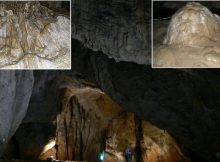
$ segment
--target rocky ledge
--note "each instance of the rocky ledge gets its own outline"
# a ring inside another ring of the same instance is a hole
[[[151,34],[150,26],[151,14],[151,2],[146,0],[126,0],[128,1],[120,0],[103,1],[101,0],[81,0],[83,1],[76,0],[72,0],[72,38],[79,40],[87,47],[95,51],[101,51],[105,54],[110,58],[113,58],[117,61],[124,61],[135,62],[141,64],[150,64],[151,60]]]

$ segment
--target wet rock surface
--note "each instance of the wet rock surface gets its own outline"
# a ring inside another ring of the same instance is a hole
[[[91,0],[85,1],[87,0],[78,1],[80,0],[73,0],[72,3],[72,14],[73,18],[72,29],[72,38],[79,40],[86,46],[91,49],[95,51],[101,51],[105,54],[110,58],[113,58],[117,61],[124,61],[135,62],[141,64],[149,64],[151,59],[150,55],[151,53],[151,45],[150,41],[151,37],[150,22],[151,18],[150,13],[151,13],[150,8],[152,2],[143,0],[138,1],[132,0],[112,0],[114,1]]]
[[[0,32],[1,30],[0,39],[0,68],[5,69],[68,69],[70,66],[70,21],[68,17],[62,16],[58,16],[51,10],[43,6],[38,2],[0,2]]]
[[[219,49],[218,45],[220,41],[219,39],[220,33],[220,17],[214,14],[207,8],[198,3],[192,2],[194,3],[188,3],[180,9],[173,15],[168,28],[166,36],[164,38],[163,45],[159,46],[155,45],[154,52],[154,57],[153,66],[158,67],[219,67]],[[158,32],[162,30],[160,26],[156,31]],[[158,33],[155,33],[157,37]]]

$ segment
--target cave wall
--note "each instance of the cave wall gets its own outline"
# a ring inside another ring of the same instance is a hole
[[[26,114],[28,107],[32,91],[34,79],[32,71],[0,71],[0,106],[0,157],[2,154],[3,149],[6,144],[14,134],[20,125],[22,121]]]
[[[94,85],[83,80],[65,76],[60,76],[53,79],[53,83],[49,84],[52,88],[56,85],[57,91],[53,93],[55,96],[59,96],[56,101],[57,106],[53,107],[53,111],[58,110],[54,119],[53,117],[53,113],[47,115],[47,109],[50,107],[44,107],[45,113],[48,119],[46,121],[43,114],[36,114],[41,120],[34,118],[30,120],[25,119],[8,145],[4,156],[6,159],[11,158],[17,158],[33,160],[44,160],[51,156],[52,156],[60,160],[86,160],[97,161],[100,153],[102,150],[106,150],[106,162],[124,162],[124,157],[123,153],[129,142],[133,142],[132,146],[134,147],[138,146],[140,148],[135,150],[136,162],[145,161],[158,162],[157,158],[162,160],[165,162],[176,162],[180,160],[188,162],[187,158],[184,156],[179,147],[169,134],[163,130],[161,130],[151,124],[140,119],[133,113],[126,112],[108,96]],[[33,112],[29,111],[26,117],[30,118]]]
[[[217,134],[219,134],[219,124],[220,120],[219,111],[219,101],[218,96],[220,95],[219,90],[219,72],[216,70],[210,70],[200,69],[195,70],[185,69],[181,70],[169,69],[152,69],[147,66],[124,62],[116,63],[99,53],[93,54],[93,52],[81,46],[81,48],[76,48],[79,50],[73,50],[73,62],[75,62],[72,67],[81,74],[84,78],[96,83],[104,91],[108,94],[127,111],[133,111],[140,117],[153,123],[161,128],[165,129],[189,150],[204,158],[209,158],[215,154],[219,149],[219,140]],[[85,55],[77,56],[77,55],[81,49]],[[80,45],[75,42],[78,47],[80,47]]]
[[[101,51],[105,54],[109,56],[109,58],[113,58],[117,61],[128,61],[135,62],[141,64],[150,64],[151,43],[151,32],[150,28],[151,12],[150,8],[151,4],[151,1],[141,0],[113,0],[109,1],[95,0],[72,0],[72,38],[79,40],[86,46],[91,49],[95,51]]]
[[[53,83],[54,80],[63,76],[67,76],[74,78],[82,79],[94,83],[105,92],[125,110],[133,112],[143,119],[151,122],[155,125],[166,130],[176,139],[183,149],[193,153],[192,156],[196,156],[207,159],[211,158],[219,149],[219,140],[217,134],[219,134],[219,125],[220,121],[219,110],[219,74],[218,70],[171,70],[156,70],[152,69],[147,66],[124,62],[116,63],[113,59],[111,60],[104,55],[98,52],[94,52],[86,48],[76,40],[73,45],[77,47],[73,49],[72,71],[54,71],[50,72],[46,71],[38,72],[34,72],[36,80],[31,99],[29,110],[24,122],[40,122],[47,119],[54,120],[57,112],[52,110],[58,106],[52,101],[56,100],[58,85]],[[48,96],[45,101],[45,96]]]
[[[219,72],[216,70],[157,70],[151,69],[147,66],[124,62],[116,63],[113,59],[111,60],[104,55],[97,52],[96,53],[86,48],[76,40],[73,45],[78,48],[73,48],[73,71],[35,71],[34,74],[35,81],[31,97],[27,114],[20,129],[23,129],[31,123],[36,123],[40,125],[49,125],[55,121],[58,112],[57,99],[60,87],[67,87],[71,85],[67,82],[64,84],[57,84],[55,80],[64,76],[86,80],[95,84],[105,92],[125,110],[134,112],[141,118],[149,121],[159,127],[168,131],[178,142],[184,150],[190,151],[205,159],[211,158],[219,149],[219,139],[218,139],[220,118],[219,113]],[[21,78],[29,78],[22,75]],[[77,55],[79,53],[82,55]],[[9,78],[5,76],[4,78]]]
[[[124,110],[133,112],[142,119],[147,120],[170,133],[178,142],[184,150],[192,152],[196,155],[207,161],[219,150],[220,141],[217,135],[220,134],[220,111],[219,106],[220,87],[219,83],[220,77],[220,73],[216,70],[207,70],[203,69],[199,70],[152,69],[148,66],[139,64],[148,64],[144,61],[149,60],[149,44],[150,34],[144,34],[148,37],[142,38],[139,33],[148,33],[149,26],[148,21],[142,16],[144,15],[149,18],[149,10],[146,14],[142,9],[150,2],[140,1],[136,4],[131,0],[127,1],[122,8],[127,11],[116,18],[122,11],[119,6],[121,1],[115,1],[107,2],[101,1],[96,7],[95,1],[90,0],[85,3],[75,0],[72,7],[74,10],[73,15],[74,19],[72,47],[72,71],[36,71],[32,72],[20,71],[9,71],[0,73],[2,85],[0,94],[1,98],[0,121],[0,140],[4,138],[8,141],[15,132],[24,117],[23,123],[15,136],[18,140],[27,140],[28,149],[30,142],[33,138],[40,136],[40,132],[44,132],[47,128],[43,138],[48,140],[52,137],[55,137],[54,126],[56,126],[57,116],[60,112],[58,102],[59,92],[60,88],[71,87],[71,81],[66,81],[62,84],[56,80],[65,76],[72,78],[82,79],[93,83],[101,89],[120,105]],[[36,138],[35,143],[41,144],[33,147],[43,147],[47,141]],[[97,12],[96,8],[108,11],[108,12]],[[2,154],[3,144],[1,140],[0,150]],[[36,132],[32,134],[28,134],[26,130]],[[140,10],[136,10],[136,6],[142,6]],[[96,19],[96,15],[101,15],[101,17]],[[119,59],[124,61],[116,63]],[[73,104],[77,105],[76,99]],[[39,149],[36,154],[43,150]],[[104,16],[108,20],[103,20]],[[127,50],[132,51],[132,53],[127,52]],[[112,23],[116,25],[111,26]],[[91,10],[87,7],[90,6]]]

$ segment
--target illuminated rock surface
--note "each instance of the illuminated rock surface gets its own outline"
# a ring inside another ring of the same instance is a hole
[[[181,9],[176,12],[175,15],[173,15],[172,19],[168,28],[167,34],[164,41],[164,44],[176,44],[190,46],[197,46],[201,45],[205,46],[210,41],[216,41],[220,39],[220,19],[217,15],[213,14],[205,7],[198,3],[189,3]]]
[[[220,42],[220,19],[218,15],[213,14],[205,7],[198,3],[191,2],[193,3],[189,3],[174,14],[168,28],[167,33],[161,46],[156,46],[154,49],[154,57],[153,66],[158,67],[220,67],[220,50],[219,46]]]
[[[182,153],[179,147],[176,143],[174,139],[165,131],[158,128],[147,122],[137,119],[132,113],[128,113],[116,118],[112,120],[111,124],[109,124],[109,128],[107,129],[106,152],[106,158],[105,162],[125,162],[124,154],[125,150],[130,142],[133,148],[134,152],[133,156],[133,160],[137,162],[161,162],[159,161],[168,162],[177,162],[181,161],[186,162],[190,162]]]
[[[52,11],[43,6],[38,2],[1,2],[0,7],[0,68],[13,69],[66,69],[70,68],[70,20],[63,16],[58,16]]]
[[[134,155],[141,159],[142,154],[144,162],[150,158],[152,162],[157,162],[157,159],[163,159],[167,162],[176,162],[181,159],[185,159],[175,142],[176,141],[170,139],[164,140],[163,130],[158,129],[149,123],[146,123],[134,116],[134,113],[127,113],[109,97],[103,92],[93,85],[81,80],[78,81],[67,77],[63,77],[58,79],[54,85],[59,85],[59,104],[59,108],[52,110],[59,114],[56,117],[52,119],[53,113],[49,115],[47,119],[43,117],[39,117],[38,121],[35,119],[28,119],[33,121],[32,122],[25,120],[10,143],[9,143],[4,156],[9,156],[13,154],[13,147],[20,151],[17,153],[21,159],[39,159],[44,160],[53,155],[56,159],[63,160],[80,160],[97,161],[101,150],[106,150],[106,157],[105,162],[115,161],[116,162],[125,161],[123,153],[130,141],[134,144],[133,146],[139,145],[140,149],[135,151]],[[168,160],[167,158],[171,154],[174,160]],[[49,107],[46,108],[45,114],[49,111]],[[138,131],[141,126],[144,132]],[[165,142],[160,143],[161,139]],[[18,141],[15,143],[12,141]]]

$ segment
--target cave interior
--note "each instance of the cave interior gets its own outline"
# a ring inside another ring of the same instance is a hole
[[[149,2],[131,0],[127,1],[122,0],[118,1],[105,2],[98,0],[81,1],[74,0],[71,7],[77,10],[72,13],[75,18],[72,23],[79,26],[72,36],[71,63],[72,61],[72,70],[59,70],[0,71],[0,162],[68,161],[125,162],[125,150],[131,145],[134,162],[218,162],[220,157],[220,99],[220,72],[216,69],[153,69],[149,63],[141,64],[137,54],[134,58],[126,55],[127,47],[132,48],[129,43],[135,41],[140,49],[135,52],[142,53],[147,47],[141,43],[149,43],[149,39],[144,39],[137,34],[139,30],[149,36],[149,30],[143,30],[142,27],[149,27],[149,22],[151,18],[149,9],[151,5]],[[185,2],[174,2],[170,5],[163,1],[154,3],[154,21],[170,18],[180,6],[185,6]],[[41,4],[61,14],[68,15],[70,8],[70,3],[65,1],[59,2],[51,2],[41,1]],[[200,2],[210,6],[210,10],[216,13],[220,13],[220,4],[212,6],[207,2]],[[107,33],[110,29],[115,30],[119,33],[116,38]],[[104,45],[99,42],[100,46],[96,47],[98,37],[104,42],[109,41],[109,44]],[[95,12],[101,14],[99,18],[86,20],[88,16],[95,16]],[[89,30],[84,36],[78,29]],[[137,16],[143,17],[136,21],[129,21]],[[105,8],[106,12],[96,11],[101,8]],[[118,37],[123,30],[124,38]],[[133,29],[125,29],[126,24]],[[115,46],[118,53],[114,55]],[[114,17],[120,12],[121,16]],[[106,16],[108,21],[102,20]],[[121,29],[116,25],[122,25]],[[102,26],[97,29],[97,25]],[[138,25],[138,29],[133,26]]]

